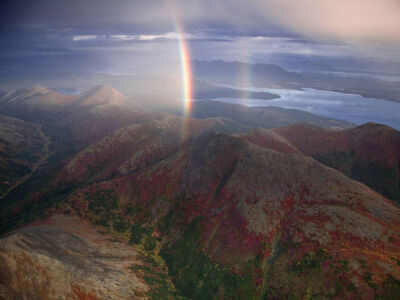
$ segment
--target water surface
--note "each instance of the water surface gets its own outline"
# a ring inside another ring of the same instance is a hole
[[[326,117],[337,119],[354,123],[358,125],[368,122],[374,122],[387,125],[400,130],[400,103],[386,100],[371,98],[365,98],[359,95],[312,89],[295,90],[263,88],[252,88],[254,87],[244,88],[235,86],[223,85],[227,87],[243,90],[261,92],[269,92],[274,94],[278,94],[281,98],[272,100],[267,100],[244,98],[218,98],[213,100],[242,104],[250,107],[261,106],[275,106],[284,108],[297,109],[305,111]]]

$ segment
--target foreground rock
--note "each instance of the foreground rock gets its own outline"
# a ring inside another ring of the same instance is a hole
[[[91,224],[76,217],[56,215],[42,223],[23,228],[0,240],[0,299],[140,299],[144,299],[149,287],[135,274],[134,267],[141,264],[139,254],[135,249],[112,238],[108,235],[99,233]]]

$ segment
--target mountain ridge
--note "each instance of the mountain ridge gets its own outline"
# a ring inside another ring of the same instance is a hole
[[[71,195],[68,206],[90,219],[97,220],[98,216],[90,210],[91,196],[101,191],[113,190],[113,196],[124,201],[120,208],[122,215],[127,203],[156,210],[172,206],[178,194],[187,194],[189,198],[183,209],[187,223],[202,215],[207,222],[202,223],[201,243],[216,262],[233,266],[241,273],[245,270],[246,262],[262,250],[266,257],[271,257],[273,249],[261,247],[264,236],[271,245],[276,238],[282,245],[301,242],[301,248],[292,251],[292,256],[299,258],[311,251],[317,252],[323,247],[331,257],[337,257],[332,261],[345,260],[356,264],[355,253],[365,259],[375,275],[385,277],[386,271],[374,263],[380,261],[388,266],[390,259],[379,258],[382,253],[390,257],[395,257],[400,241],[396,228],[400,227],[400,212],[391,202],[362,184],[348,178],[337,171],[322,165],[311,158],[297,154],[281,153],[251,144],[225,134],[206,133],[191,141],[172,155],[156,163],[121,177],[93,183]],[[364,270],[358,267],[349,274],[340,275],[346,286],[355,280],[351,276],[362,278]],[[272,269],[277,265],[271,264],[271,273],[281,280],[287,280]],[[144,223],[160,218],[156,214],[145,217]],[[279,280],[267,283],[274,290]],[[362,286],[370,292],[367,284],[360,281],[357,288]],[[384,227],[388,237],[382,240],[381,234]],[[144,218],[145,212],[137,212],[136,218]],[[287,260],[286,255],[282,253],[277,260]],[[390,265],[394,273],[397,267],[395,263]],[[146,190],[134,188],[135,186],[146,186]]]
[[[54,227],[39,229],[33,221],[61,214],[91,222],[98,230],[107,232],[141,252],[145,268],[135,267],[132,271],[150,287],[144,294],[158,298],[163,296],[194,298],[198,295],[226,299],[237,297],[245,299],[306,297],[310,289],[315,297],[361,298],[372,299],[393,293],[400,282],[400,210],[394,202],[379,193],[381,186],[368,186],[347,176],[343,166],[350,162],[365,174],[378,173],[375,165],[365,164],[365,159],[374,156],[378,167],[389,165],[395,171],[400,146],[398,130],[375,124],[367,124],[353,128],[345,123],[285,109],[251,108],[214,101],[193,102],[192,117],[176,115],[170,112],[163,113],[136,111],[117,106],[125,99],[110,87],[95,87],[82,98],[90,100],[87,106],[79,106],[55,117],[40,120],[54,152],[46,165],[21,187],[2,199],[1,232],[15,230],[15,236],[32,245],[24,250],[4,236],[0,243],[10,243],[18,249],[18,254],[34,258],[36,251],[55,241],[44,233]],[[51,260],[63,266],[62,270],[68,277],[74,262],[64,255]],[[30,225],[37,238],[46,240],[39,245],[24,234],[24,229],[16,229],[20,224]],[[11,260],[0,266],[8,275],[14,257],[7,246],[6,252]],[[74,232],[79,250],[86,239],[85,233]],[[28,292],[32,290],[22,279],[16,279]],[[94,290],[79,288],[87,295],[95,295]],[[50,280],[45,273],[40,273],[40,280]],[[101,99],[110,94],[110,105]],[[139,108],[146,97],[136,99]],[[32,271],[32,265],[28,263],[24,267]],[[380,180],[389,186],[393,181]],[[105,264],[116,265],[106,258]],[[38,267],[48,266],[43,260]],[[320,121],[326,128],[316,126]]]

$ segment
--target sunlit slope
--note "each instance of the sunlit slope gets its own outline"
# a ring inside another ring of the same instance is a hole
[[[145,299],[146,292],[150,289],[136,269],[147,268],[140,251],[104,233],[100,233],[90,223],[76,217],[60,216],[54,216],[49,219],[18,230],[4,238],[0,239],[0,273],[2,274],[0,282],[0,297],[4,299],[52,299],[57,298],[80,299]]]

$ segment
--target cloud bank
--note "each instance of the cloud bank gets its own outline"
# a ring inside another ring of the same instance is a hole
[[[314,38],[324,38],[349,41],[397,43],[400,42],[400,0],[294,0],[278,0],[262,1],[258,0],[257,4],[265,13],[274,22],[294,32]]]

